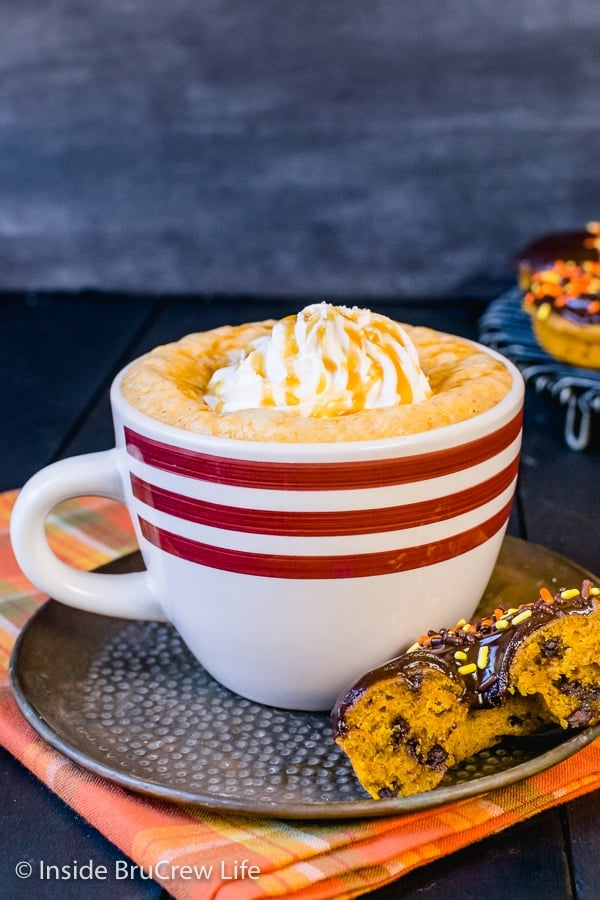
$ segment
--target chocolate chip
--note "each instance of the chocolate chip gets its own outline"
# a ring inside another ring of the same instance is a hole
[[[415,691],[419,691],[421,688],[423,680],[423,676],[422,672],[414,672],[416,673],[411,673],[408,679],[408,684],[411,690]]]
[[[585,691],[579,680],[569,681],[563,673],[554,683],[554,685],[560,692],[566,696],[572,696],[579,697],[584,695]]]
[[[397,796],[400,788],[399,783],[395,781],[391,784],[380,789],[378,793],[379,798],[382,799],[392,798]]]
[[[558,636],[556,637],[547,639],[543,641],[540,648],[541,656],[544,658],[556,658],[561,659],[564,654],[564,647],[562,639]]]
[[[406,741],[406,749],[408,754],[415,760],[421,764],[423,764],[423,759],[418,750],[419,744],[418,740],[414,738]]]
[[[402,716],[398,716],[390,723],[391,731],[391,739],[393,751],[397,752],[402,744],[404,737],[408,734],[410,726],[406,719]]]
[[[438,744],[434,744],[428,752],[425,762],[430,768],[437,769],[442,769],[447,758],[448,754],[442,746]]]
[[[587,725],[589,723],[591,716],[591,711],[582,707],[570,715],[567,720],[568,724],[572,727],[579,727]]]
[[[403,716],[399,715],[393,719],[390,724],[392,729],[398,733],[403,735],[407,733],[410,727],[408,722]]]

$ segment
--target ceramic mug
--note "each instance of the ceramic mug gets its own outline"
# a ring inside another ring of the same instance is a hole
[[[59,601],[81,609],[118,617],[171,621],[200,663],[223,685],[254,701],[290,709],[327,710],[345,687],[365,671],[402,651],[426,630],[472,616],[491,576],[506,528],[517,475],[522,427],[523,381],[517,369],[507,360],[513,386],[496,406],[465,421],[420,434],[381,440],[319,444],[262,443],[200,435],[160,423],[128,404],[121,391],[122,373],[112,383],[111,400],[116,439],[115,448],[54,463],[33,476],[21,491],[11,519],[11,537],[18,562],[32,582]],[[126,502],[147,570],[117,575],[83,572],[66,565],[50,551],[44,522],[56,503],[82,495],[108,496]]]

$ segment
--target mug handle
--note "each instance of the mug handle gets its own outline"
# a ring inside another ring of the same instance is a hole
[[[11,515],[10,532],[14,552],[18,563],[24,573],[39,589],[65,604],[87,611],[125,618],[156,620],[166,620],[159,600],[152,587],[147,571],[118,574],[105,574],[82,571],[63,562],[51,551],[46,535],[45,522],[52,509],[60,502],[74,497],[90,495],[106,497],[124,502],[124,495],[117,460],[117,449],[107,450],[73,457],[47,466],[29,479],[18,495]]]

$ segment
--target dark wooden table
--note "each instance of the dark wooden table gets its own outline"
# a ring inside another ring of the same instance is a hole
[[[155,297],[104,295],[92,292],[73,295],[36,293],[0,296],[0,363],[1,377],[0,491],[18,487],[39,468],[56,459],[113,446],[107,389],[120,366],[149,348],[192,331],[297,311],[305,301],[243,297]],[[528,898],[598,900],[600,880],[600,796],[600,791],[548,812],[414,872],[370,896],[378,899],[427,897],[437,898],[484,897],[488,900]],[[563,439],[563,410],[549,397],[528,392],[519,488],[509,527],[511,533],[559,552],[592,571],[600,573],[600,434],[595,422],[591,446],[582,454],[568,450]],[[19,860],[44,861],[57,865],[78,860],[113,867],[124,855],[64,804],[6,752],[0,750],[0,898],[82,898],[82,883],[19,881],[13,869]],[[483,304],[474,299],[379,304],[356,300],[401,320],[475,337]],[[126,883],[107,880],[85,883],[86,898],[165,898],[169,895],[158,885],[139,877]]]

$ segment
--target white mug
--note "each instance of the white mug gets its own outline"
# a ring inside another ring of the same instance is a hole
[[[522,426],[523,382],[518,370],[505,359],[513,385],[497,406],[464,421],[423,433],[389,439],[323,444],[263,443],[201,435],[159,423],[128,404],[121,391],[122,372],[112,384],[111,399],[116,439],[116,448],[56,462],[33,476],[19,494],[11,520],[11,536],[18,564],[35,585],[64,604],[105,615],[171,621],[200,663],[223,685],[254,701],[290,709],[328,710],[342,690],[364,672],[399,653],[430,627],[448,626],[473,614],[494,568],[506,528],[517,476]],[[82,572],[62,563],[48,547],[44,524],[53,507],[65,499],[87,495],[107,496],[126,502],[146,567],[144,572],[116,575]]]

